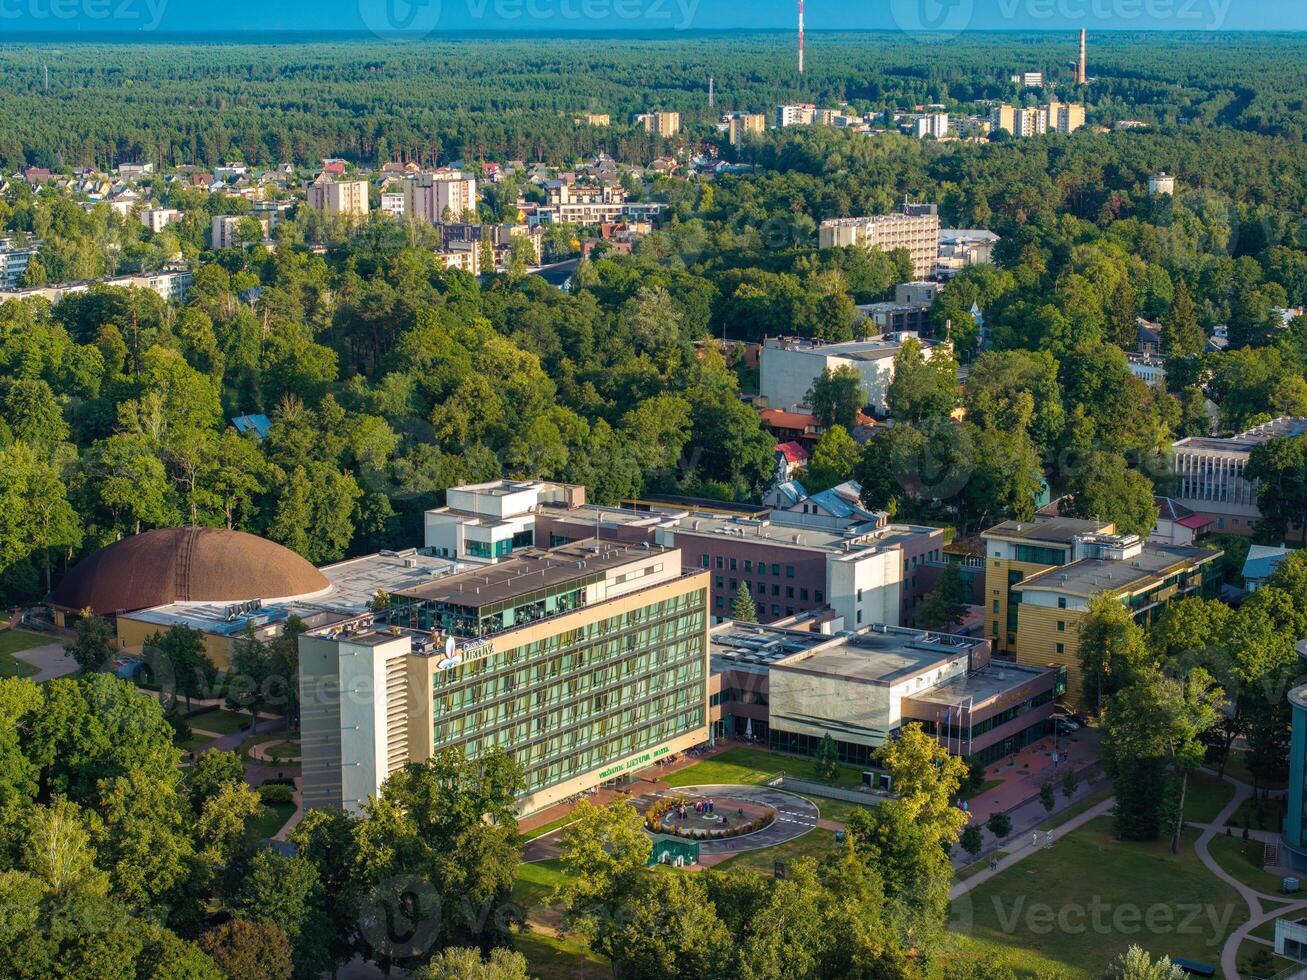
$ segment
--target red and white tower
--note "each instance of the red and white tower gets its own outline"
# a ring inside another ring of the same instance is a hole
[[[801,76],[804,71],[804,4],[803,0],[798,0],[798,69]]]

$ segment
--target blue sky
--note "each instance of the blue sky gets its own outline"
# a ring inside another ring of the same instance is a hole
[[[452,31],[506,31],[790,29],[796,22],[797,0],[226,0],[220,4],[193,0],[0,0],[0,36],[23,31],[74,33],[83,31],[334,30],[429,35]],[[1091,30],[1307,30],[1307,3],[1302,0],[860,0],[807,0],[806,18],[809,29],[897,29],[955,34],[967,29],[1064,30],[1084,26]]]

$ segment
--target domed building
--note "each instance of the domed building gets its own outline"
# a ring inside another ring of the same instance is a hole
[[[314,628],[362,614],[372,596],[415,584],[451,570],[456,563],[409,551],[363,556],[319,569],[287,547],[255,535],[226,529],[189,527],[153,530],[119,540],[87,556],[63,578],[49,599],[56,625],[69,626],[84,609],[109,619],[115,624],[118,648],[125,653],[139,653],[150,635],[180,625],[201,631],[208,655],[221,670],[230,667],[233,642],[248,630],[265,640],[278,634],[292,614]]]
[[[178,602],[204,602],[235,603],[309,596],[327,591],[332,583],[316,568],[296,553],[272,541],[239,531],[201,527],[157,529],[117,541],[87,556],[66,575],[52,595],[54,610],[75,613],[88,608],[97,615],[108,616]]]

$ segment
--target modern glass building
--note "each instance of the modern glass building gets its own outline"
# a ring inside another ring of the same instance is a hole
[[[1288,856],[1288,864],[1298,870],[1307,870],[1307,684],[1289,690],[1287,697],[1291,708],[1292,723],[1289,753],[1290,773],[1288,790],[1286,796],[1286,811],[1281,838]],[[1300,661],[1307,665],[1307,639],[1296,644]]]
[[[679,549],[588,540],[550,550],[525,549],[505,562],[442,578],[392,594],[384,621],[360,621],[347,628],[311,632],[300,639],[305,806],[339,805],[354,810],[396,769],[454,746],[473,758],[497,747],[505,748],[527,771],[520,809],[529,813],[708,739],[708,572],[683,568]]]

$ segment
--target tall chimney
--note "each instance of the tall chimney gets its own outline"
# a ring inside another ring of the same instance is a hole
[[[1087,84],[1086,30],[1083,27],[1080,31],[1080,43],[1079,60],[1077,64],[1077,85],[1083,85]]]
[[[803,0],[798,0],[798,69],[801,76],[804,71],[804,4]]]

